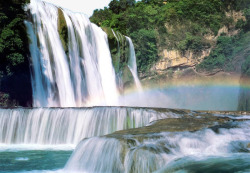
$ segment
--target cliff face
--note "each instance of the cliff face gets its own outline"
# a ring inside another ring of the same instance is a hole
[[[210,55],[212,49],[216,47],[216,42],[218,38],[218,37],[223,36],[221,35],[231,37],[236,36],[240,33],[240,29],[237,29],[236,26],[237,22],[241,20],[246,22],[246,18],[241,11],[237,12],[236,11],[232,11],[230,12],[226,12],[226,16],[231,18],[232,20],[232,24],[228,26],[224,26],[220,28],[217,34],[218,35],[208,34],[204,35],[203,39],[212,46],[208,48],[204,47],[201,51],[195,51],[191,50],[183,51],[175,49],[170,49],[166,46],[164,46],[168,44],[161,44],[159,40],[158,41],[158,53],[159,57],[161,57],[150,69],[147,73],[141,73],[140,76],[142,78],[153,76],[156,74],[163,74],[170,70],[175,73],[177,71],[189,68],[191,68],[195,70],[197,65],[201,63],[204,59]],[[206,74],[215,74],[216,72],[223,71],[225,71],[221,69],[217,69],[215,70],[207,71]],[[235,68],[237,68],[237,72],[242,72],[238,69],[240,69],[242,62],[242,60],[240,64],[239,62]],[[175,32],[172,28],[171,26],[166,26],[167,30],[171,32]]]
[[[186,51],[184,54],[177,50],[170,50],[164,49],[160,54],[162,58],[149,70],[151,71],[155,71],[157,72],[164,71],[170,68],[181,67],[193,67],[201,62],[204,58],[210,54],[211,49],[209,49],[202,51],[199,55],[195,55],[195,53],[191,51]]]
[[[212,46],[208,48],[205,48],[198,52],[190,50],[186,51],[183,51],[175,49],[170,49],[158,40],[158,54],[161,58],[152,66],[148,72],[144,73],[140,73],[140,76],[144,85],[165,85],[168,83],[177,83],[180,81],[185,81],[191,84],[194,80],[211,82],[222,79],[228,82],[234,80],[237,85],[241,86],[238,105],[238,110],[242,110],[246,111],[250,110],[250,99],[249,78],[249,74],[246,74],[249,68],[250,56],[249,28],[247,26],[245,29],[239,28],[239,23],[249,21],[246,14],[241,11],[231,11],[226,13],[226,16],[232,19],[232,23],[219,29],[217,35],[209,34],[204,35],[204,39]],[[212,69],[201,70],[197,67],[206,60],[210,58],[216,58],[210,62],[212,62],[219,58],[224,51],[230,52],[224,56],[227,58],[222,66]],[[224,47],[220,45],[221,43],[220,37],[231,39],[231,42]],[[166,25],[167,30],[171,32],[175,32],[172,27]]]

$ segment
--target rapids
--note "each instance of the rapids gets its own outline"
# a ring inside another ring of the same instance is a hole
[[[107,35],[101,28],[90,22],[87,16],[81,13],[76,13],[39,0],[31,0],[26,9],[29,16],[25,23],[30,40],[30,49],[31,57],[30,61],[33,96],[33,108],[0,108],[0,172],[13,173],[30,172],[34,173],[107,172],[145,173],[150,172],[229,172],[250,172],[250,128],[248,112],[204,112],[164,108],[182,108],[197,110],[237,110],[239,87],[200,86],[181,86],[173,88],[159,88],[142,91],[142,87],[138,76],[134,46],[132,40],[128,37],[117,34],[111,29],[116,40],[118,49],[117,56],[121,56],[119,40],[125,41],[129,48],[129,55],[127,65],[131,73],[138,92],[121,95],[124,91],[120,91],[122,83],[120,73],[114,71]]]
[[[134,108],[104,107],[95,107],[93,108],[32,108],[0,109],[0,144],[39,144],[46,145],[71,144],[76,145],[82,139],[95,136],[100,136],[112,133],[118,130],[141,127],[146,125],[150,122],[154,120],[171,117],[176,117],[175,113],[159,112],[152,109]]]

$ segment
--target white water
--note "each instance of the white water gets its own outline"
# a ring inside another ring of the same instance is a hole
[[[174,114],[166,112],[157,112],[151,109],[130,108],[100,107],[94,108],[80,108],[82,109],[70,108],[61,109],[55,108],[44,108],[24,109],[20,108],[14,109],[0,109],[0,143],[5,144],[37,144],[41,145],[70,144],[76,145],[79,141],[85,138],[104,135],[111,133],[118,130],[141,127],[147,125],[150,121],[170,117],[177,117]]]
[[[113,68],[106,34],[99,28],[90,22],[87,16],[83,14],[70,12],[70,11],[61,9],[64,15],[67,24],[68,34],[68,55],[66,54],[58,32],[58,8],[48,3],[45,3],[39,0],[31,0],[31,1],[27,8],[32,15],[33,25],[27,22],[26,24],[31,41],[30,50],[31,48],[32,61],[32,72],[33,102],[33,106],[40,107],[76,107],[90,105],[116,105],[116,99],[118,96],[115,79],[115,73]]]
[[[35,34],[33,30],[32,25],[30,22],[25,21],[25,26],[26,24],[28,34],[31,41],[29,47],[31,55],[31,62],[33,66],[32,69],[33,69],[33,73],[31,73],[31,77],[33,96],[33,104],[38,106],[41,105],[48,105],[48,103],[47,103],[50,98],[51,93],[45,91],[44,85],[41,83],[43,80],[42,76],[43,66],[40,65],[40,52],[38,48],[36,35]],[[46,79],[45,78],[44,83],[48,84],[48,80]]]
[[[108,138],[102,137],[96,137],[84,140],[79,144],[69,160],[65,168],[67,170],[86,172],[142,172],[146,173],[153,172],[162,168],[168,169],[168,164],[184,157],[190,157],[198,160],[214,156],[224,157],[243,152],[249,152],[249,148],[247,146],[250,140],[250,126],[249,121],[241,124],[238,128],[226,129],[220,129],[218,133],[208,129],[195,132],[180,132],[170,133],[168,132],[144,136],[132,136],[134,135],[112,137]]]
[[[69,171],[69,172],[73,171],[88,172],[114,172],[118,173],[120,172],[124,172],[120,155],[121,155],[122,146],[117,139],[110,139],[94,137],[88,140],[81,142],[76,149],[73,155],[69,160],[67,164],[65,169]]]
[[[136,86],[139,91],[142,91],[142,87],[140,81],[138,77],[137,70],[137,66],[135,53],[134,46],[132,40],[128,37],[126,37],[127,40],[129,44],[129,50],[130,54],[129,55],[128,66],[131,72],[135,82]]]

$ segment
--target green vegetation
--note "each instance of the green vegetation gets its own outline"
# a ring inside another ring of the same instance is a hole
[[[147,71],[151,66],[153,64],[158,60],[157,50],[156,31],[151,29],[152,30],[141,29],[137,32],[135,32],[131,33],[131,37],[133,40],[137,40],[138,41],[133,44],[135,44],[136,54],[137,59],[138,69],[143,72]]]
[[[125,88],[126,87],[130,87],[133,82],[133,77],[127,65],[130,51],[129,53],[129,45],[127,40],[124,35],[117,31],[113,31],[109,28],[105,27],[101,28],[106,32],[108,37],[109,43],[109,47],[111,51],[112,63],[113,65],[118,78],[123,77],[121,78],[122,80]]]
[[[236,22],[235,28],[240,30],[240,33],[237,35],[232,37],[228,36],[222,35],[218,37],[216,46],[212,49],[212,51],[209,56],[204,58],[203,62],[198,65],[197,66],[198,71],[209,71],[216,70],[220,69],[226,71],[237,71],[236,66],[239,65],[235,62],[238,60],[238,61],[242,60],[243,61],[242,68],[242,73],[245,74],[250,75],[249,65],[249,57],[250,49],[249,51],[250,44],[249,39],[250,41],[250,0],[247,0],[243,1],[233,1],[233,6],[235,10],[241,10],[244,14],[246,20],[241,19]]]
[[[61,41],[64,49],[67,54],[68,52],[68,33],[67,24],[63,13],[61,9],[59,7],[58,9],[58,31],[60,38]]]
[[[223,68],[225,63],[232,59],[233,55],[232,57],[234,39],[233,39],[230,37],[224,36],[220,36],[217,40],[217,45],[215,49],[211,52],[209,56],[205,58],[203,62],[197,66],[197,69],[201,69],[209,71],[210,70],[216,69]]]
[[[123,70],[126,65],[128,61],[129,53],[129,46],[125,37],[121,33],[117,31],[113,31],[109,28],[105,27],[101,28],[107,33],[109,42],[109,47],[111,50],[112,60],[116,73],[118,73],[122,70]],[[116,38],[117,36],[118,40]]]
[[[243,65],[242,66],[242,70],[243,74],[248,75],[246,76],[250,76],[250,56],[249,54],[246,58],[246,59]]]
[[[158,50],[164,47],[168,49],[177,49],[184,53],[185,51],[190,50],[195,53],[199,53],[203,50],[212,46],[211,41],[206,39],[205,35],[217,35],[219,29],[223,26],[228,26],[233,22],[232,18],[226,16],[225,11],[231,8],[241,10],[244,6],[245,0],[227,0],[229,1],[215,0],[144,0],[137,2],[134,0],[112,0],[108,6],[110,7],[99,10],[95,10],[93,16],[91,17],[91,21],[102,27],[109,27],[131,37],[135,45],[138,67],[140,72],[145,72],[159,59]],[[242,28],[242,22],[237,25]]]
[[[250,53],[249,46],[250,48],[250,41],[249,43],[250,37],[250,32],[241,32],[240,34],[233,37],[226,36],[222,36],[218,37],[216,46],[212,51],[209,56],[204,59],[203,62],[196,66],[199,71],[210,71],[220,69],[226,71],[236,71],[237,65],[235,62],[237,59],[241,59],[246,60],[244,64],[243,65],[243,73],[249,71],[245,68],[249,65],[245,65],[248,63],[247,57],[246,55]]]
[[[28,45],[29,45],[25,27],[24,22],[26,15],[23,9],[24,4],[28,2],[25,0],[10,0],[8,1],[1,1],[0,6],[0,92],[1,96],[5,99],[9,98],[14,101],[15,100],[21,105],[25,105],[31,97],[31,90],[30,77],[28,57],[29,52]],[[5,105],[0,105],[1,106]]]

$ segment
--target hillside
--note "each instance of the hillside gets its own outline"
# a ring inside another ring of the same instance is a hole
[[[195,71],[201,74],[213,74],[220,71],[241,73],[241,67],[244,63],[243,73],[248,72],[248,67],[246,59],[248,59],[247,52],[249,44],[249,35],[250,21],[249,17],[250,13],[250,0],[233,0],[229,1],[213,0],[202,0],[198,2],[194,0],[143,0],[139,2],[132,0],[114,0],[110,2],[109,7],[102,10],[96,10],[91,18],[91,21],[102,27],[109,27],[113,29],[131,37],[135,45],[137,59],[138,69],[141,78],[153,77],[154,75],[158,76],[163,74],[173,76],[177,70],[191,68]]]

